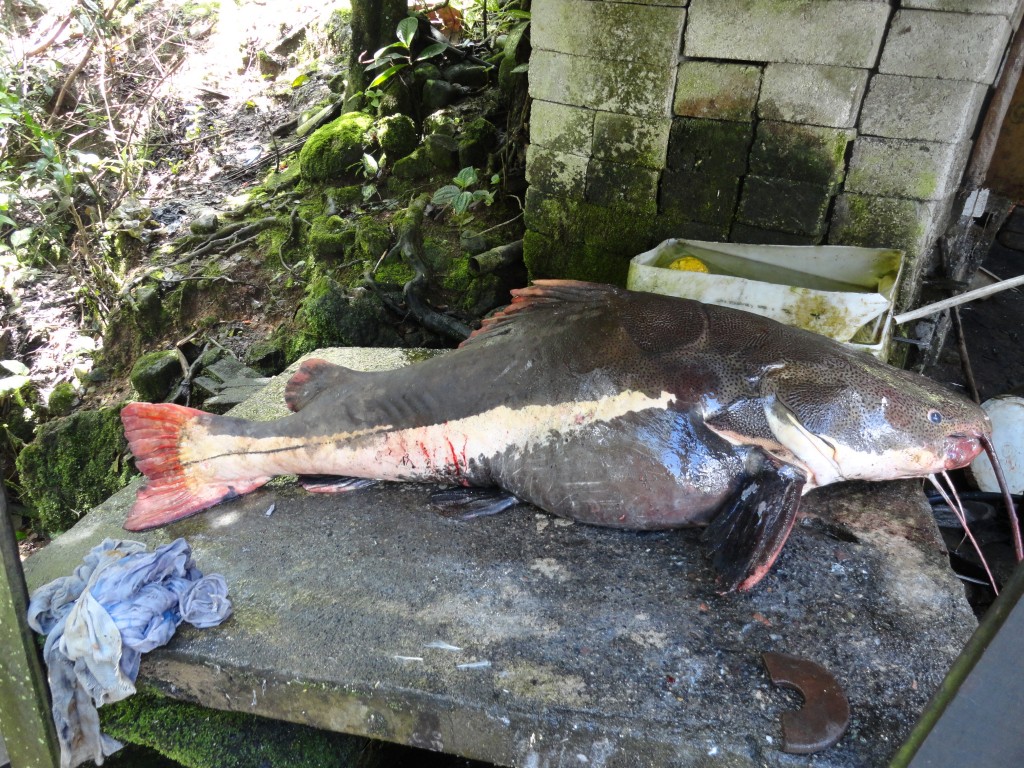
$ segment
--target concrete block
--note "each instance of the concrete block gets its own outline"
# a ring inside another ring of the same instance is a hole
[[[526,181],[543,192],[573,199],[583,199],[585,188],[588,159],[577,155],[549,150],[532,144],[527,147]]]
[[[846,191],[890,197],[905,197],[923,200],[936,200],[944,198],[955,192],[968,159],[972,145],[970,141],[948,144],[883,138],[861,137],[855,143],[845,186]]]
[[[1008,17],[1012,17],[1016,11],[1019,0],[902,0],[900,7],[966,13],[989,14],[998,14]]]
[[[727,228],[733,217],[739,192],[740,177],[717,174],[713,175],[690,171],[666,169],[663,175],[658,209],[664,213],[677,216],[683,219]]]
[[[823,65],[771,64],[765,68],[757,109],[759,116],[763,119],[845,128],[854,128],[867,83],[868,71],[864,69]]]
[[[752,61],[824,64],[868,68],[874,67],[889,15],[889,4],[884,2],[845,0],[776,0],[772,2],[752,2],[748,0],[692,0],[684,40],[684,54],[688,57]]]
[[[693,118],[675,118],[672,122],[667,161],[667,167],[677,170],[698,172],[717,177],[742,175],[746,170],[748,153],[754,129],[751,124]]]
[[[816,236],[775,231],[752,226],[736,221],[730,232],[730,241],[739,243],[773,245],[817,245],[821,243],[822,237]]]
[[[630,4],[648,5],[655,6],[660,6],[685,7],[689,4],[690,0],[619,0],[619,2]],[[586,0],[589,2],[601,2],[604,0]]]
[[[682,116],[742,121],[750,121],[761,85],[761,68],[756,66],[705,61],[688,60],[681,63],[678,70],[673,110],[675,115]]]
[[[671,238],[677,239],[681,238],[717,242],[729,242],[729,225],[716,225],[688,220],[678,213],[670,212],[663,212],[658,215],[652,228],[653,239],[655,244]]]
[[[544,50],[616,60],[632,60],[658,66],[670,66],[677,59],[679,42],[686,16],[685,8],[613,2],[592,2],[588,0],[545,0],[532,9],[531,44],[534,51]]]
[[[750,172],[757,175],[823,184],[838,183],[844,177],[846,145],[855,137],[855,130],[811,126],[784,122],[763,120],[758,125],[750,156]]]
[[[534,100],[531,107],[530,128],[530,143],[552,150],[585,156],[589,156],[591,152],[595,111],[587,109],[538,100]]]
[[[986,86],[973,82],[877,74],[871,79],[860,117],[860,133],[869,135],[930,141],[957,142],[969,138],[972,133],[987,90]]]
[[[593,159],[589,164],[586,183],[586,200],[599,205],[611,205],[617,202],[640,203],[656,199],[658,192],[659,171],[636,166]]]
[[[652,169],[661,169],[665,166],[671,123],[671,118],[641,118],[608,112],[596,112],[593,131],[593,157],[603,160],[640,166]]]
[[[615,61],[535,49],[531,56],[529,86],[531,98],[605,111],[644,117],[663,117],[669,113],[675,82],[675,69],[670,66],[653,67],[639,61]]]
[[[740,203],[737,213],[737,220],[763,229],[815,236],[823,235],[826,228],[828,208],[835,193],[835,186],[802,182],[785,179],[748,175],[744,180]]]
[[[976,14],[944,13],[921,10],[900,10],[894,15],[883,49],[878,69],[881,73],[972,81],[990,84],[994,79],[1011,31],[1010,23],[1003,16]]]
[[[924,202],[911,199],[844,193],[837,196],[828,239],[831,244],[903,249],[911,259],[915,259],[923,253],[929,243],[933,220],[940,204],[936,202]]]

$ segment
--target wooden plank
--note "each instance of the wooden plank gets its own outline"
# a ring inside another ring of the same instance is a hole
[[[26,623],[28,596],[11,518],[8,513],[5,494],[0,487],[0,598],[0,720],[11,764],[20,768],[51,768],[59,765],[59,748],[49,706],[46,678],[33,633]]]

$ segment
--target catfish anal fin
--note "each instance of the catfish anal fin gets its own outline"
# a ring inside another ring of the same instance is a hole
[[[767,574],[780,552],[795,522],[806,477],[791,465],[777,463],[766,458],[758,472],[752,475],[728,505],[710,522],[703,535],[704,547],[718,573],[718,584],[723,592],[749,590]]]
[[[430,504],[438,509],[439,513],[446,517],[450,517],[464,521],[500,513],[517,505],[524,503],[514,495],[504,490],[493,488],[455,487],[442,489],[432,492],[429,499]]]
[[[336,365],[322,359],[315,358],[304,361],[296,373],[292,375],[286,384],[284,396],[288,408],[293,411],[299,411],[318,395],[324,391],[347,381],[359,373],[342,366]]]
[[[307,492],[318,493],[344,493],[361,490],[376,485],[380,480],[331,475],[301,475],[297,477],[299,483]]]

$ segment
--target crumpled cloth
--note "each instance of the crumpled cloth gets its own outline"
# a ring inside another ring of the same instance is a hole
[[[97,707],[133,695],[142,654],[167,643],[183,620],[201,629],[218,625],[232,613],[225,580],[218,573],[204,577],[192,562],[190,545],[180,538],[149,553],[141,542],[107,539],[92,549],[71,576],[61,577],[33,592],[28,611],[28,622],[34,630],[47,636],[44,649],[53,704],[53,715],[61,748],[61,768],[71,768],[91,759],[101,766],[105,757],[120,749],[122,744],[100,732]]]

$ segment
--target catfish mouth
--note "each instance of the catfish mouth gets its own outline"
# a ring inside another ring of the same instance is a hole
[[[946,438],[945,447],[945,470],[959,469],[968,465],[983,449],[982,442],[980,436],[964,435],[951,435]]]

